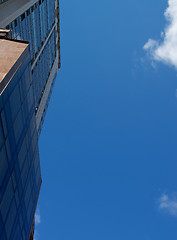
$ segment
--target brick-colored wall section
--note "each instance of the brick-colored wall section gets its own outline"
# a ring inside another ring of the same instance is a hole
[[[28,45],[28,44],[20,42],[12,41],[4,39],[0,39],[0,76],[0,82],[2,81],[5,76],[10,70],[12,67],[16,62],[24,51]]]
[[[13,76],[13,75],[17,70],[20,66],[27,54],[29,54],[29,44],[26,42],[10,40],[6,39],[1,39],[0,37],[0,95],[4,90],[7,85]]]

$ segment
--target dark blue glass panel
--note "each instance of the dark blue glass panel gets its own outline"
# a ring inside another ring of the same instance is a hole
[[[9,208],[11,204],[13,197],[13,195],[14,193],[11,179],[10,179],[6,190],[1,203],[1,212],[4,223],[5,222]]]
[[[4,229],[1,235],[0,234],[0,239],[3,240],[7,240],[6,233]]]
[[[1,122],[1,118],[0,121],[0,150],[4,142],[4,136]]]
[[[1,214],[0,212],[0,237],[3,230],[4,225],[3,220]]]
[[[9,240],[13,226],[15,224],[15,220],[17,212],[15,201],[14,198],[10,207],[7,219],[5,223],[6,234]]]
[[[19,110],[20,106],[20,94],[18,85],[17,84],[11,95],[9,99],[11,111],[12,117],[12,121],[14,121]]]
[[[7,101],[4,107],[5,117],[7,128],[9,132],[10,127],[11,129],[12,124],[12,120],[10,106],[9,101]]]
[[[8,162],[6,153],[5,148],[5,146],[3,146],[3,147],[0,151],[0,186],[2,186],[2,182],[8,169]]]
[[[21,109],[18,113],[18,114],[14,123],[14,134],[16,142],[17,145],[18,143],[18,142],[23,130],[23,119]]]

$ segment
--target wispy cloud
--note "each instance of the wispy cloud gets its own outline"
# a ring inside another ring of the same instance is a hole
[[[177,200],[176,196],[170,197],[166,194],[164,194],[160,197],[159,202],[159,209],[165,211],[169,214],[173,216],[177,217]]]
[[[37,230],[36,231],[36,226],[40,224],[41,222],[41,218],[39,209],[37,208],[35,215],[35,229],[34,236],[34,240],[38,240],[39,238],[39,234]]]
[[[167,21],[167,25],[163,33],[162,31],[160,40],[156,40],[150,39],[148,41],[144,46],[143,48],[149,53],[152,59],[156,61],[160,61],[166,64],[174,66],[177,70],[177,20],[177,0],[168,0],[168,7],[165,12],[164,14]]]
[[[39,235],[38,232],[35,231],[34,236],[34,240],[38,240],[39,239]]]
[[[35,223],[36,225],[40,224],[41,220],[39,209],[37,209],[35,215]]]

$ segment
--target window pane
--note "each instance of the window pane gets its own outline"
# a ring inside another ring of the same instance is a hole
[[[7,214],[8,213],[12,198],[13,198],[13,188],[11,179],[10,179],[5,193],[3,197],[3,199],[1,205],[1,211],[3,220],[5,221]]]
[[[2,184],[2,182],[8,168],[8,162],[6,154],[5,147],[3,147],[0,152],[0,187]]]

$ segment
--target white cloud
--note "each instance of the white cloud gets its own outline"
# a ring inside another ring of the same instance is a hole
[[[167,194],[163,194],[159,200],[159,208],[160,210],[164,210],[165,211],[171,215],[176,216],[177,218],[177,198],[175,196],[170,198]]]
[[[39,239],[39,235],[37,231],[35,231],[34,236],[34,240],[38,240]]]
[[[41,220],[40,213],[38,209],[37,208],[35,215],[35,223],[36,225],[40,224]]]
[[[145,44],[143,48],[150,54],[153,60],[160,61],[166,64],[174,66],[177,70],[177,0],[168,0],[168,7],[165,12],[164,14],[166,19],[168,23],[166,28],[165,28],[164,32],[161,32],[161,38],[159,41],[151,39],[150,38],[146,44]]]
[[[41,218],[39,209],[37,209],[35,215],[35,229],[34,236],[34,240],[38,240],[39,238],[39,234],[37,230],[36,231],[36,226],[40,224],[41,222]]]
[[[145,44],[143,48],[146,50],[151,50],[156,47],[158,47],[158,45],[157,41],[153,40],[154,39],[149,39],[147,43]]]

